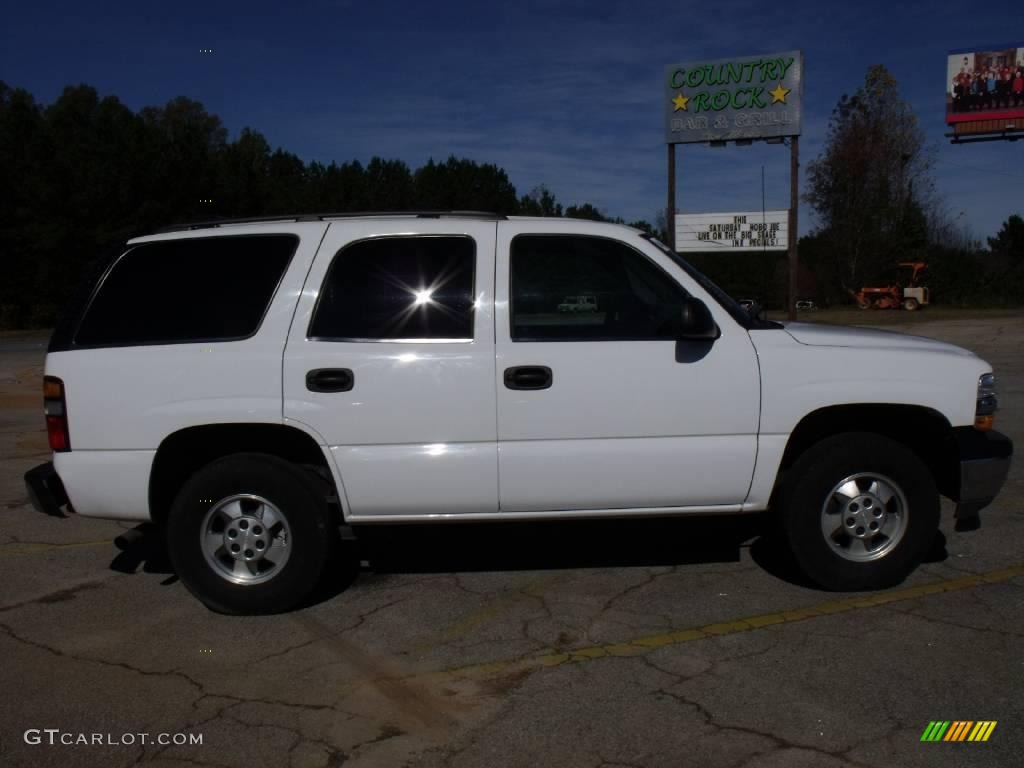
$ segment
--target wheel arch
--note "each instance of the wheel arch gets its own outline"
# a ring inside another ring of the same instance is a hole
[[[166,520],[175,496],[188,477],[214,460],[235,453],[266,453],[292,462],[307,469],[324,483],[325,492],[340,525],[344,520],[343,495],[338,486],[331,460],[325,451],[309,433],[295,427],[270,423],[229,423],[187,427],[172,433],[163,439],[154,457],[150,476],[148,496],[150,515],[153,522],[162,525]]]
[[[958,480],[957,473],[951,471],[950,441],[952,437],[952,428],[948,419],[937,410],[925,406],[901,404],[846,404],[824,407],[805,415],[791,432],[781,459],[776,485],[777,490],[784,475],[807,449],[825,438],[844,432],[868,432],[883,435],[906,446],[921,458],[931,473],[940,492],[945,496],[954,491],[951,484]]]

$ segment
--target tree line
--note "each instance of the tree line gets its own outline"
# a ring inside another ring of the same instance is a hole
[[[501,167],[452,156],[441,162],[431,160],[415,171],[402,161],[374,157],[368,162],[306,162],[282,148],[272,149],[262,133],[247,127],[232,141],[221,120],[197,101],[182,97],[134,112],[113,96],[102,97],[88,85],[68,86],[51,105],[40,105],[29,92],[0,82],[0,211],[0,252],[3,278],[0,282],[0,327],[22,327],[51,325],[77,284],[85,265],[122,247],[125,240],[169,224],[222,218],[301,213],[422,210],[481,210],[510,215],[566,216],[624,223],[586,202],[564,207],[543,184],[520,196]],[[652,224],[639,220],[630,224],[652,232]]]
[[[273,149],[259,131],[245,127],[233,141],[219,118],[186,96],[137,111],[87,85],[68,86],[52,104],[42,105],[27,90],[0,84],[0,327],[48,326],[55,320],[87,264],[120,248],[126,239],[174,223],[220,218],[320,212],[427,210],[484,210],[507,215],[563,216],[621,222],[587,201],[564,207],[543,183],[520,195],[501,167],[453,157],[412,169],[402,161],[375,157],[367,162],[306,162],[282,148]],[[1024,302],[1024,220],[1013,215],[985,248],[952,220],[935,190],[930,176],[934,154],[891,75],[882,67],[871,67],[861,88],[837,102],[823,153],[808,166],[805,200],[817,214],[818,228],[800,240],[802,295],[824,304],[850,302],[850,292],[884,278],[898,261],[929,261],[929,282],[935,302],[982,305]],[[755,298],[771,308],[784,306],[786,291],[784,256],[695,254],[690,258],[734,296]],[[665,238],[665,216],[659,212],[653,222],[635,221],[629,224]]]

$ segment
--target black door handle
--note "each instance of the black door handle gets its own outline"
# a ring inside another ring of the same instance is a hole
[[[504,383],[507,388],[515,390],[540,390],[550,388],[553,381],[553,376],[551,368],[544,366],[518,366],[507,368],[504,372]]]
[[[351,391],[354,385],[354,373],[348,368],[326,368],[310,370],[306,375],[306,386],[309,391],[325,393]]]

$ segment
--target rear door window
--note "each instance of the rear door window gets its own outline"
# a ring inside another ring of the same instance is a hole
[[[356,242],[339,251],[327,272],[308,333],[311,339],[340,341],[472,341],[473,335],[475,241],[467,236],[408,236],[378,238]]]

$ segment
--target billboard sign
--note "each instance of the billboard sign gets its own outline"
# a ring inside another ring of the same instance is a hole
[[[971,121],[1010,120],[1024,118],[1024,43],[991,46],[975,49],[961,49],[949,52],[947,60],[946,93],[946,123],[950,125]]]
[[[697,214],[678,214],[675,218],[675,244],[677,252],[750,251],[785,251],[788,247],[788,210],[770,210],[768,211]]]
[[[803,60],[801,51],[789,51],[770,55],[711,60],[674,65],[667,69],[665,94],[666,140],[668,144],[767,138],[800,135]]]

